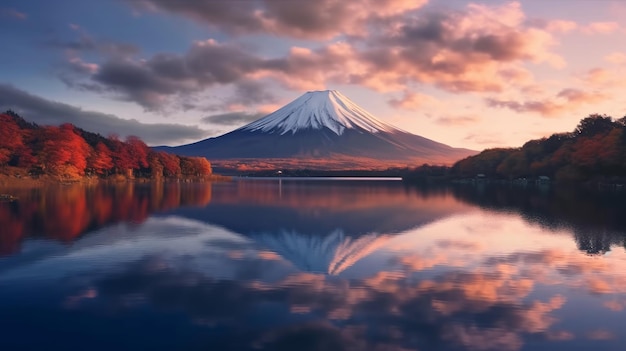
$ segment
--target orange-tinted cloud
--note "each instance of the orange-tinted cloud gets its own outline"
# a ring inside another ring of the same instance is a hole
[[[598,92],[589,92],[578,89],[569,88],[561,91],[556,95],[556,99],[532,100],[528,101],[502,100],[490,98],[486,100],[488,106],[492,107],[509,109],[519,113],[536,113],[546,117],[551,117],[558,116],[566,112],[577,110],[581,105],[597,103],[605,100],[609,98],[606,94]]]
[[[440,117],[436,119],[436,123],[443,125],[457,126],[461,126],[470,125],[476,123],[480,121],[480,117],[471,115],[466,115],[464,116],[448,116]]]
[[[407,91],[416,84],[428,84],[449,92],[501,92],[514,86],[529,85],[535,80],[533,76],[523,65],[527,63],[545,63],[558,68],[565,66],[565,61],[552,50],[558,43],[550,31],[529,25],[520,3],[514,2],[499,6],[471,4],[461,11],[434,10],[430,12],[417,11],[425,1],[388,0],[384,1],[363,0],[356,2],[326,0],[319,2],[295,1],[238,2],[237,8],[229,2],[136,0],[144,6],[189,16],[235,32],[250,33],[260,28],[275,33],[295,36],[332,37],[339,32],[349,34],[341,41],[321,42],[319,47],[292,47],[287,53],[272,57],[263,56],[232,42],[219,42],[212,39],[195,42],[185,54],[162,53],[140,60],[132,57],[112,58],[100,64],[95,73],[85,70],[81,87],[136,102],[150,110],[157,110],[177,99],[197,93],[214,86],[235,85],[262,79],[279,84],[289,89],[303,90],[322,89],[332,84],[359,85],[383,92],[405,92],[404,96],[389,101],[394,107],[415,109],[431,101],[430,97]],[[555,106],[539,107],[534,103],[520,109],[553,111]],[[336,22],[332,20],[337,14],[351,13]],[[303,11],[313,5],[317,11],[309,11],[303,19]],[[329,11],[319,11],[327,6]]]
[[[436,101],[436,99],[428,95],[409,91],[405,91],[401,98],[394,98],[389,100],[388,103],[393,107],[408,110],[417,110],[422,107],[426,104]]]

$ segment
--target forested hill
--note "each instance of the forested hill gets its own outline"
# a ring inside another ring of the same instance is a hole
[[[547,138],[529,141],[519,148],[495,149],[485,150],[479,154],[459,161],[452,167],[451,172],[455,175],[463,177],[472,177],[483,173],[486,177],[510,179],[544,176],[548,176],[559,181],[587,181],[596,179],[621,178],[626,176],[626,117],[615,120],[610,117],[595,114],[581,120],[573,132],[554,134]]]
[[[104,178],[112,176],[130,178],[136,177],[157,178],[186,178],[211,176],[212,170],[209,161],[200,157],[185,157],[151,150],[140,138],[132,136],[123,141],[115,136],[106,137],[80,129],[70,124],[64,124],[60,126],[40,126],[26,121],[15,113],[9,111],[0,115],[0,174],[27,174],[33,176],[48,175],[63,179],[75,179],[87,176]]]

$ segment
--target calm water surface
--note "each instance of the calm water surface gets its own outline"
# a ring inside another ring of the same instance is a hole
[[[626,318],[626,192],[538,188],[514,188],[465,185],[451,188],[421,188],[406,186],[397,181],[362,181],[242,180],[229,183],[101,186],[97,187],[61,186],[32,190],[0,189],[19,197],[18,202],[0,204],[0,349],[8,350],[624,350]]]

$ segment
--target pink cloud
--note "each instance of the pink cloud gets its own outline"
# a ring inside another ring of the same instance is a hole
[[[443,125],[456,126],[463,126],[470,125],[476,123],[480,121],[480,117],[471,115],[466,115],[464,116],[448,116],[440,117],[436,119],[436,123]]]
[[[608,340],[615,339],[615,334],[610,331],[602,329],[598,329],[587,333],[586,336],[588,339],[595,340]]]
[[[286,54],[273,57],[259,55],[233,42],[219,42],[213,39],[195,42],[185,54],[160,53],[141,60],[128,56],[109,60],[100,64],[97,73],[86,74],[84,78],[97,86],[93,91],[104,91],[138,103],[150,110],[159,109],[173,99],[199,92],[211,87],[264,79],[294,90],[324,89],[330,85],[359,85],[381,92],[404,92],[404,96],[388,101],[394,107],[412,110],[437,101],[427,95],[410,92],[411,85],[427,84],[452,93],[479,92],[499,93],[513,88],[532,85],[535,77],[523,66],[529,63],[550,65],[560,69],[566,62],[552,50],[559,43],[548,30],[530,26],[519,2],[496,6],[472,4],[459,11],[436,10],[427,13],[420,10],[426,1],[387,0],[383,1],[363,0],[352,2],[329,0],[315,2],[315,6],[329,9],[325,11],[316,10],[306,19],[302,12],[314,3],[309,1],[276,1],[242,2],[236,7],[227,2],[193,1],[137,0],[133,4],[156,11],[165,11],[195,18],[229,31],[249,34],[258,30],[284,35],[330,38],[340,33],[347,33],[345,40],[326,43],[317,48],[293,47]],[[501,102],[496,105],[522,110],[557,111],[560,106],[539,101],[516,105]],[[344,13],[351,14],[334,21],[335,15]]]
[[[428,95],[409,91],[405,91],[401,98],[393,98],[387,101],[392,107],[397,108],[408,110],[416,110],[422,107],[427,104],[432,103],[437,101],[436,99]]]
[[[609,98],[606,94],[598,92],[588,92],[577,89],[569,88],[563,90],[556,95],[556,99],[531,100],[527,101],[505,100],[494,99],[492,98],[486,100],[488,106],[498,108],[504,108],[512,110],[519,113],[536,113],[546,117],[553,117],[558,116],[570,111],[576,111],[581,105],[596,103],[603,101]]]
[[[615,52],[606,56],[605,59],[607,62],[612,63],[618,65],[622,65],[626,64],[626,54],[621,52]]]
[[[610,34],[615,32],[619,30],[621,26],[616,22],[594,22],[580,28],[583,33],[592,35],[595,34]]]

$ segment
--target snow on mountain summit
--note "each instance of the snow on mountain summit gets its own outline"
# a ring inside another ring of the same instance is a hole
[[[360,107],[338,91],[332,90],[308,92],[276,111],[239,129],[240,130],[269,132],[278,134],[295,133],[302,130],[327,128],[338,135],[342,135],[345,129],[361,129],[371,133],[397,131],[398,129],[381,121]]]

